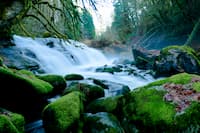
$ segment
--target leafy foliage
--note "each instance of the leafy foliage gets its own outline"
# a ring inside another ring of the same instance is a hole
[[[84,8],[81,14],[82,25],[81,29],[82,33],[82,38],[90,39],[94,39],[95,37],[95,27],[93,21],[93,19],[90,13],[85,9]]]

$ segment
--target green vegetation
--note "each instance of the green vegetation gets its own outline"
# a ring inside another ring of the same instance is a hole
[[[177,125],[175,126],[179,127],[179,130],[182,131],[188,130],[188,128],[196,128],[197,132],[198,131],[200,130],[199,127],[200,123],[199,121],[200,117],[199,113],[200,109],[200,103],[198,102],[193,102],[190,107],[185,110],[185,113],[181,114],[176,116],[176,121]],[[188,131],[190,132],[193,130],[191,129]]]
[[[36,76],[29,71],[23,70],[24,71],[19,71],[3,68],[1,66],[0,71],[0,80],[2,77],[2,81],[8,81],[10,81],[6,83],[8,83],[13,81],[13,85],[14,83],[18,84],[22,83],[22,85],[26,86],[27,84],[27,89],[34,89],[31,91],[35,91],[37,94],[41,95],[45,95],[51,92],[53,88],[50,84],[37,78],[36,77]],[[2,82],[3,85],[4,82]],[[24,81],[24,85],[23,83]],[[15,87],[17,87],[16,85]]]
[[[81,94],[78,92],[72,92],[62,97],[56,101],[46,106],[43,112],[43,118],[45,130],[47,133],[51,132],[60,133],[69,132],[73,129],[75,130],[76,129],[76,125],[78,125],[78,123],[77,123],[83,110],[83,107],[81,98]],[[74,128],[72,128],[73,126]]]
[[[161,124],[161,123],[164,125],[170,125],[173,123],[174,117],[176,113],[173,105],[164,101],[163,100],[163,96],[164,96],[166,92],[162,90],[150,89],[140,88],[140,89],[134,92],[132,92],[130,97],[135,100],[132,102],[126,105],[124,109],[124,110],[126,117],[130,117],[128,118],[135,121],[142,121],[142,125],[143,124],[148,127],[151,126],[157,126]]]
[[[33,37],[38,36],[42,37],[43,36],[48,36],[69,39],[79,39],[81,36],[81,14],[79,11],[81,6],[77,6],[78,1],[68,0],[61,0],[45,1],[37,0],[39,1],[25,0],[16,0],[12,1],[2,1],[0,5],[0,19],[4,21],[0,21],[0,26],[1,30],[0,33],[5,37],[9,36],[12,34],[16,34]],[[95,8],[95,2],[92,0],[87,1],[83,0],[84,1],[81,1],[83,5],[87,2],[92,6]],[[82,21],[84,22],[89,18],[88,15],[85,19],[85,16]],[[33,27],[33,25],[37,25],[37,27]],[[92,21],[90,17],[90,22],[92,22]],[[92,23],[91,24],[90,26],[92,26]]]
[[[3,132],[8,133],[23,133],[24,131],[24,129],[25,121],[23,116],[19,114],[10,112],[4,109],[0,108],[0,132],[5,133]]]
[[[195,91],[200,92],[200,82],[196,82],[195,84],[194,82],[192,86]]]
[[[45,81],[49,83],[53,86],[53,93],[58,93],[63,91],[66,87],[66,82],[64,78],[62,76],[58,75],[46,75],[42,76],[37,76],[38,78]]]
[[[88,105],[86,109],[88,113],[89,112],[93,113],[102,112],[107,112],[112,113],[116,112],[117,109],[120,108],[119,105],[119,100],[123,100],[120,98],[123,96],[117,96],[113,97],[110,97],[97,99],[93,101]]]
[[[67,80],[83,80],[84,78],[82,75],[78,74],[69,74],[64,77],[66,81]]]
[[[93,114],[87,113],[89,114],[85,114],[84,118],[85,122],[85,127],[84,125],[83,131],[86,133],[123,133],[123,129],[121,128],[120,124],[115,116],[109,113],[104,112],[100,112],[100,113]]]
[[[88,103],[96,99],[104,96],[104,90],[103,88],[99,86],[86,84],[82,83],[75,83],[75,84],[66,89],[64,93],[65,94],[75,91],[77,91],[81,92],[85,95],[85,99],[87,103]]]
[[[88,9],[83,9],[81,14],[82,26],[81,25],[82,29],[81,27],[82,34],[82,38],[86,39],[90,39],[90,40],[95,38],[95,27],[93,21],[93,19],[91,15],[87,10]]]
[[[155,44],[150,45],[159,46],[154,48],[161,48],[166,45],[173,45],[168,42],[175,44],[177,40],[183,44],[188,45],[188,46],[192,44],[194,40],[199,42],[198,38],[200,25],[200,13],[198,12],[200,3],[198,0],[194,0],[190,1],[184,0],[181,1],[177,0],[144,0],[115,0],[113,6],[114,4],[114,20],[110,29],[110,26],[105,33],[106,36],[111,30],[111,33],[116,36],[109,35],[108,40],[110,39],[125,44],[134,43],[135,46],[149,47],[149,43],[153,42],[154,43],[158,43],[164,46],[160,46]],[[168,41],[163,40],[163,43],[159,43],[160,40],[162,40],[162,37],[167,39]],[[175,40],[171,42],[170,40]]]

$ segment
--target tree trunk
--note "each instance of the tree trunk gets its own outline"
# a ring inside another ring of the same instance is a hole
[[[200,27],[200,17],[194,26],[193,29],[188,38],[185,44],[184,45],[190,46],[193,39],[197,33]]]

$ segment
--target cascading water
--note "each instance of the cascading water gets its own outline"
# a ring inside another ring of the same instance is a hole
[[[98,67],[106,65],[112,65],[113,59],[109,60],[98,50],[89,47],[82,43],[75,41],[72,40],[66,41],[60,39],[52,38],[37,38],[33,39],[31,38],[14,35],[13,37],[13,41],[16,45],[18,48],[31,51],[35,54],[36,58],[33,58],[33,60],[36,60],[39,64],[42,69],[48,74],[55,74],[64,75],[72,73],[76,73],[81,74],[86,78],[93,78],[105,80],[122,84],[127,85],[132,89],[139,86],[146,84],[153,81],[154,79],[150,76],[149,76],[144,79],[141,79],[143,78],[132,75],[127,75],[129,74],[123,72],[115,74],[113,74],[102,72],[97,72],[95,71]],[[32,57],[27,57],[30,58]]]

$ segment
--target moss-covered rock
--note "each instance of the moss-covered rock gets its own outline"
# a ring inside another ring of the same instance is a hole
[[[69,74],[64,77],[65,79],[65,80],[69,81],[67,80],[83,80],[84,78],[82,75],[78,74]]]
[[[31,118],[35,119],[40,116],[40,112],[47,103],[46,99],[48,95],[52,92],[53,88],[50,84],[46,82],[35,77],[34,74],[28,71],[24,70],[19,71],[15,70],[8,69],[6,68],[0,67],[0,95],[0,104],[1,106],[10,110],[24,115],[26,119],[31,119]]]
[[[78,91],[82,92],[85,96],[85,99],[87,103],[88,103],[96,99],[104,96],[104,90],[103,88],[99,86],[86,84],[82,83],[77,83],[73,85],[65,90],[64,94],[66,94],[74,91]]]
[[[0,111],[0,132],[3,133],[23,133],[24,131],[24,127],[25,121],[23,116],[19,114],[13,113],[4,109],[1,108]]]
[[[85,114],[84,119],[84,127],[83,132],[88,133],[122,133],[124,132],[122,128],[121,127],[119,122],[115,116],[109,113],[103,112],[98,112],[100,113],[92,114]]]
[[[123,106],[121,106],[123,101],[123,97],[121,96],[113,96],[115,97],[110,97],[100,98],[93,101],[86,107],[86,112],[92,113],[103,112],[113,113],[117,114],[118,110]]]
[[[0,66],[3,66],[3,60],[0,56]]]
[[[81,115],[83,108],[81,97],[81,93],[77,92],[72,92],[62,97],[56,101],[46,106],[43,112],[43,122],[45,130],[48,133],[64,133],[69,132],[73,130],[75,130]]]
[[[38,76],[38,78],[45,81],[49,83],[54,87],[53,90],[53,94],[56,94],[62,92],[66,87],[66,82],[64,78],[62,76],[58,75],[45,75],[43,76]]]
[[[107,72],[113,74],[115,73],[113,72],[122,72],[122,69],[118,66],[108,67],[110,66],[104,66],[106,67],[101,67],[96,69],[96,72]]]
[[[187,46],[170,46],[161,50],[160,55],[157,59],[154,64],[154,69],[156,73],[155,76],[170,76],[174,74],[184,72],[196,74],[200,73],[200,61],[197,55],[193,49]]]
[[[124,120],[126,120],[126,125],[133,125],[142,132],[146,132],[150,131],[155,132],[180,132],[190,130],[190,128],[194,128],[195,130],[200,131],[198,128],[200,125],[199,119],[200,117],[199,111],[200,103],[199,105],[200,97],[200,93],[195,90],[199,89],[199,86],[194,84],[199,84],[200,80],[200,76],[185,73],[181,73],[162,80],[156,81],[145,86],[136,89],[124,97],[126,102],[123,107]],[[130,130],[125,127],[127,132]]]

